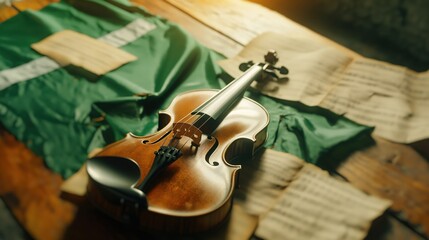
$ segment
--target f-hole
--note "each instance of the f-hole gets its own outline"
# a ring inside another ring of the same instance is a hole
[[[210,148],[205,157],[206,162],[212,166],[217,166],[220,164],[216,161],[212,162],[210,162],[210,158],[211,156],[218,147],[219,144],[218,139],[212,136],[209,136],[207,139],[211,141],[213,141],[214,140],[215,142],[211,148]]]

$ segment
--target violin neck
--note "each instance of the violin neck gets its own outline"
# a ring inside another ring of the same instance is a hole
[[[201,116],[193,123],[198,128],[205,134],[211,134],[219,125],[228,114],[239,102],[243,97],[245,92],[252,82],[262,76],[263,67],[257,64],[255,64],[239,77],[234,80],[222,89],[215,95],[211,98],[205,102],[193,111],[192,114],[196,114]]]

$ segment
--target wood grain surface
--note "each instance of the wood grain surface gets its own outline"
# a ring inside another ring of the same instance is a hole
[[[364,151],[360,151],[350,156],[337,170],[337,171],[354,185],[360,189],[373,195],[392,200],[391,210],[393,215],[399,219],[408,223],[416,230],[425,235],[429,235],[429,163],[413,149],[405,145],[392,143],[381,139],[377,139],[376,145]]]
[[[1,127],[0,132],[0,195],[24,229],[33,237],[37,239],[60,239],[64,238],[77,239],[86,238],[135,239],[139,237],[138,233],[118,224],[97,212],[85,202],[74,203],[61,198],[60,187],[63,179],[46,168],[41,158],[37,156]],[[427,160],[415,150],[411,146],[415,146],[419,152],[424,153],[429,149],[429,142],[425,141],[409,146],[389,142],[376,137],[376,145],[348,156],[335,171],[360,189],[371,194],[392,200],[393,204],[391,209],[379,220],[374,224],[368,238],[373,239],[420,239],[429,237],[429,165]],[[229,57],[234,56],[243,48],[243,36],[238,39],[233,34],[219,30],[199,21],[190,15],[164,1],[134,0],[136,4],[144,6],[148,11],[166,18],[181,26],[203,44]],[[23,1],[15,4],[20,11],[28,8],[39,9],[52,1],[39,1]],[[0,21],[4,21],[18,12],[14,8],[2,7],[0,11]],[[234,22],[239,29],[256,26]],[[234,21],[249,21],[249,19],[233,17]],[[225,15],[226,21],[229,16]]]

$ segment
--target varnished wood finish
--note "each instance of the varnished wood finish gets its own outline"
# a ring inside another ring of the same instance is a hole
[[[0,195],[19,222],[31,236],[38,239],[143,239],[144,235],[123,227],[96,211],[85,203],[73,204],[61,198],[60,193],[61,177],[47,169],[43,161],[1,127],[0,134]],[[429,142],[425,140],[410,146],[392,143],[382,140],[377,140],[377,144],[369,149],[360,151],[344,161],[337,170],[355,186],[367,192],[390,199],[394,202],[394,210],[387,213],[382,219],[381,223],[377,222],[372,228],[369,239],[423,239],[416,232],[424,233],[429,236],[425,226],[429,225],[427,218],[429,214],[422,211],[427,203],[420,201],[428,196],[426,191],[420,191],[422,187],[426,189],[429,185],[426,180],[429,175],[427,168]],[[189,32],[201,43],[220,52],[226,56],[231,57],[238,53],[243,46],[227,34],[222,34],[164,1],[142,0],[132,0],[139,5],[142,5],[152,13],[166,18],[178,24]],[[15,4],[21,11],[31,7],[37,10],[52,1],[48,0],[40,0],[34,1],[25,0]],[[17,13],[15,9],[3,7],[0,11],[0,22]],[[419,199],[417,203],[421,207],[408,207],[417,205],[414,199]],[[416,148],[425,158],[418,154],[412,147]],[[409,180],[397,182],[396,178]],[[228,13],[223,13],[224,18],[228,19]],[[386,157],[391,153],[395,153],[393,157]],[[243,21],[249,21],[247,19],[234,18]],[[381,173],[382,178],[376,177]],[[258,32],[262,29],[253,29]],[[391,189],[386,191],[388,185]]]
[[[244,98],[238,104],[228,115],[210,137],[204,135],[199,147],[192,146],[189,138],[183,137],[178,144],[178,147],[184,145],[181,157],[170,165],[154,178],[150,187],[146,193],[148,205],[148,210],[140,208],[140,227],[146,231],[164,233],[194,234],[198,232],[206,231],[222,222],[228,214],[231,206],[232,196],[236,183],[237,172],[240,166],[230,164],[237,158],[250,158],[255,150],[261,146],[265,139],[267,126],[269,121],[267,112],[258,104],[251,100]],[[193,122],[198,116],[189,114],[211,97],[215,95],[216,91],[194,91],[177,96],[168,109],[162,112],[160,116],[161,128],[157,133],[147,136],[138,137],[129,134],[122,140],[107,147],[96,156],[114,156],[134,160],[140,168],[141,177],[137,187],[147,175],[154,160],[154,152],[172,140],[173,136],[172,127],[174,122]],[[121,210],[122,206],[109,203],[98,194],[91,193],[97,186],[93,181],[89,188],[89,195],[96,206],[110,205],[103,210],[120,221],[123,216]]]

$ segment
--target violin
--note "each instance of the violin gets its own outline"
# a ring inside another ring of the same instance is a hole
[[[287,69],[274,67],[277,60],[275,52],[271,51],[265,57],[265,63],[254,64],[250,62],[243,65],[247,68],[244,74],[219,91],[211,90],[192,91],[177,96],[166,110],[159,112],[159,131],[147,136],[138,136],[128,133],[125,138],[108,146],[87,161],[87,171],[89,178],[87,197],[94,205],[110,216],[122,222],[133,224],[147,232],[188,235],[208,230],[222,223],[228,215],[232,206],[233,191],[237,184],[238,172],[241,166],[230,164],[237,158],[242,159],[251,158],[254,152],[262,146],[266,138],[269,115],[263,106],[250,99],[243,97],[244,93],[253,81],[275,76],[274,70],[278,70],[284,74]]]

